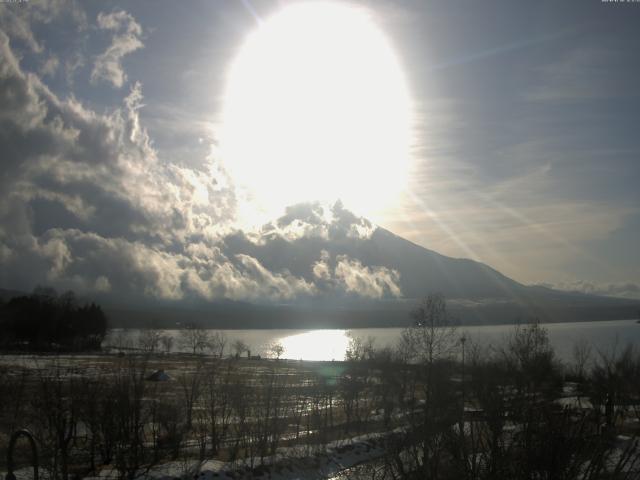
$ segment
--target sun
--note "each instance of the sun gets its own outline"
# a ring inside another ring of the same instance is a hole
[[[310,2],[291,5],[267,19],[246,39],[229,70],[224,100],[221,145],[222,158],[237,186],[267,209],[277,209],[302,201],[332,201],[341,199],[347,207],[364,214],[393,200],[405,186],[409,161],[411,118],[410,98],[402,70],[389,42],[368,11],[356,6],[330,2]]]

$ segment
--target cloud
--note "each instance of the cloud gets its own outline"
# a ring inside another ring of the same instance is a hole
[[[524,93],[525,100],[535,102],[582,102],[594,99],[605,99],[624,95],[630,92],[635,92],[635,83],[626,75],[621,77],[611,74],[634,60],[627,56],[619,48],[599,46],[576,46],[561,51],[553,61],[533,69],[532,74],[533,84],[531,88]]]
[[[370,267],[363,265],[360,261],[351,259],[345,255],[341,255],[336,258],[335,277],[339,284],[344,287],[347,292],[354,293],[364,297],[375,298],[382,298],[386,296],[401,297],[401,291],[398,285],[400,278],[399,272],[383,267]]]
[[[180,242],[197,228],[200,234],[212,234],[211,227],[233,208],[228,191],[221,192],[214,176],[210,175],[211,163],[205,162],[202,170],[185,169],[173,164],[160,163],[145,131],[140,124],[138,114],[142,102],[141,84],[134,84],[122,107],[100,116],[74,99],[62,101],[50,92],[34,74],[26,75],[20,70],[6,38],[0,42],[5,60],[0,66],[1,101],[3,106],[0,137],[5,151],[2,183],[12,182],[10,193],[3,199],[5,204],[12,201],[15,208],[24,209],[29,221],[39,233],[55,225],[59,218],[52,218],[51,213],[57,211],[67,212],[69,226],[76,226],[108,236],[116,235],[133,240],[149,237],[168,242],[175,236]],[[158,223],[171,228],[167,232],[155,228]],[[220,199],[218,204],[212,197]]]
[[[575,281],[552,283],[542,283],[538,285],[560,290],[574,292],[596,295],[608,296],[621,298],[640,299],[640,284],[632,282],[622,282],[600,283],[582,280],[575,280]]]
[[[119,238],[106,238],[92,233],[71,229],[51,229],[40,237],[25,238],[26,244],[22,245],[20,256],[3,260],[4,273],[14,278],[27,267],[33,281],[82,292],[113,293],[121,300],[147,298],[171,300],[181,300],[186,298],[276,301],[288,300],[316,294],[316,287],[311,283],[291,275],[288,271],[270,272],[256,259],[247,255],[239,255],[230,259],[224,256],[218,248],[202,244],[192,244],[181,254],[139,242],[132,242]]]
[[[50,77],[54,76],[60,66],[60,62],[57,56],[52,55],[45,60],[40,69],[41,75],[46,76],[50,76]]]
[[[96,280],[94,286],[94,290],[97,292],[109,292],[111,289],[111,285],[107,277],[101,275],[96,278]]]
[[[159,162],[146,132],[140,124],[138,113],[141,107],[142,89],[140,84],[134,85],[122,106],[102,115],[88,109],[73,97],[62,101],[47,88],[36,75],[23,72],[5,34],[0,31],[0,145],[3,151],[0,208],[0,241],[3,265],[2,284],[31,289],[37,282],[53,282],[74,285],[81,290],[106,290],[106,285],[111,285],[111,290],[137,287],[141,293],[167,298],[178,298],[185,293],[178,281],[183,270],[177,262],[182,258],[174,253],[183,251],[192,237],[213,242],[223,231],[233,212],[233,192],[219,188],[215,177],[209,174],[215,169],[208,160],[197,170]],[[166,267],[164,273],[153,265]],[[117,261],[119,251],[125,260]],[[145,274],[136,276],[131,269]],[[103,262],[113,254],[110,262]]]
[[[22,210],[23,221],[13,225],[24,230],[24,226],[43,219],[55,222],[39,210],[45,206],[49,211],[57,206],[85,228],[106,229],[123,236],[137,236],[153,216],[169,215],[161,203],[162,198],[167,199],[172,193],[157,182],[164,173],[144,132],[139,129],[134,101],[139,89],[134,88],[127,100],[128,104],[108,115],[97,115],[72,98],[62,102],[35,75],[22,72],[10,48],[8,38],[0,33],[0,49],[3,55],[0,65],[0,102],[2,109],[0,116],[0,142],[3,147],[3,175],[0,182],[4,190],[0,214],[18,216]],[[136,220],[136,225],[131,225],[130,220]]]
[[[0,5],[0,24],[5,32],[12,37],[20,40],[25,43],[28,48],[32,51],[38,53],[43,52],[43,47],[36,39],[32,31],[29,18],[24,14],[24,10],[11,9],[8,5]]]
[[[626,278],[636,280],[637,262],[627,246],[623,260],[610,258],[621,249],[611,249],[607,237],[624,223],[626,217],[638,211],[637,189],[632,188],[638,169],[638,149],[603,125],[615,125],[619,120],[619,108],[612,102],[610,111],[605,112],[602,104],[588,115],[577,114],[573,108],[552,108],[552,113],[544,111],[548,106],[515,110],[505,118],[492,116],[477,105],[458,102],[445,103],[438,108],[437,103],[425,112],[424,126],[429,127],[420,137],[430,139],[421,152],[422,161],[411,178],[407,196],[401,205],[375,219],[379,224],[405,238],[449,256],[471,258],[490,265],[506,275],[522,282],[533,282],[540,279],[559,280],[569,275],[581,278],[589,271],[597,278]],[[627,230],[625,237],[630,245],[637,237],[637,227],[634,232]],[[594,249],[595,241],[602,247]]]
[[[18,4],[7,2],[0,3],[0,29],[4,31],[6,35],[23,43],[32,53],[40,53],[44,52],[44,46],[36,37],[32,27],[50,23],[54,20],[63,19],[71,24],[76,30],[84,30],[87,26],[87,19],[83,10],[75,0],[33,0],[28,2],[22,2]]]
[[[389,297],[400,297],[402,293],[399,285],[400,275],[398,271],[380,266],[365,266],[359,260],[351,258],[345,254],[337,255],[332,267],[331,256],[327,250],[322,250],[320,259],[314,263],[312,267],[313,275],[324,288],[330,287],[337,291],[342,291],[365,298],[378,299]]]
[[[294,277],[287,271],[275,274],[266,269],[258,260],[247,255],[238,255],[236,258],[239,264],[231,274],[220,278],[221,282],[228,285],[230,283],[241,288],[234,288],[231,295],[226,295],[231,298],[242,299],[276,298],[289,300],[302,295],[313,295],[316,291],[315,286],[300,278]]]
[[[142,29],[140,24],[136,22],[133,16],[122,10],[110,14],[100,13],[97,18],[98,27],[102,30],[113,32],[110,46],[96,58],[91,75],[91,82],[96,83],[103,81],[109,83],[116,88],[121,88],[127,79],[122,64],[123,57],[145,46],[141,41]]]
[[[364,240],[370,238],[377,227],[367,219],[360,217],[345,209],[339,200],[334,205],[329,205],[318,202],[306,202],[286,207],[285,214],[274,222],[270,222],[264,225],[258,237],[254,237],[256,241],[263,242],[274,237],[279,237],[291,242],[303,238],[314,238],[328,240],[335,240],[347,238]]]
[[[237,300],[291,300],[299,296],[312,295],[316,293],[315,285],[292,275],[286,270],[276,273],[267,269],[254,257],[244,254],[239,254],[229,258],[225,256],[217,246],[211,246],[201,243],[189,245],[184,257],[180,263],[183,289],[193,295],[212,300],[222,298]]]
[[[0,146],[3,152],[2,196],[0,200],[0,286],[28,290],[40,284],[126,299],[154,298],[176,301],[192,298],[211,300],[227,299],[279,302],[327,294],[346,289],[352,294],[370,298],[397,293],[397,274],[378,267],[369,268],[346,256],[339,257],[338,267],[328,267],[326,283],[294,272],[286,265],[273,265],[263,250],[256,250],[256,245],[269,245],[273,239],[289,242],[334,238],[366,239],[376,227],[336,205],[327,208],[315,203],[288,208],[283,217],[255,233],[239,231],[234,225],[235,197],[224,172],[211,156],[196,168],[160,161],[138,114],[143,107],[143,85],[135,82],[121,105],[100,115],[73,97],[62,99],[52,93],[37,75],[23,71],[7,36],[0,31]],[[234,233],[248,239],[237,252],[226,248]],[[102,19],[108,29],[125,21],[120,17]],[[311,270],[312,259],[305,267]]]
[[[331,269],[329,265],[330,255],[326,250],[322,250],[320,260],[314,263],[312,267],[313,275],[318,279],[322,281],[329,282],[332,278],[332,274]]]

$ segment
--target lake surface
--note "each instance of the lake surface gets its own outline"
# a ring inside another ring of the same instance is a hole
[[[365,328],[358,329],[296,330],[292,329],[236,330],[210,330],[211,333],[219,332],[226,336],[227,342],[225,354],[231,353],[231,343],[235,340],[241,340],[249,347],[252,355],[270,356],[270,348],[279,342],[284,348],[282,358],[309,360],[343,360],[351,339],[358,338],[365,340],[372,337],[375,346],[379,347],[396,345],[403,328]],[[544,324],[549,334],[549,338],[560,360],[571,361],[573,344],[584,339],[591,344],[595,351],[610,352],[616,348],[620,349],[629,344],[640,345],[640,324],[634,320],[558,323]],[[514,325],[492,325],[459,327],[458,333],[481,345],[499,347],[514,330]],[[109,333],[103,345],[124,346],[136,346],[141,330],[133,329],[113,329]],[[162,335],[170,336],[174,338],[172,351],[190,351],[180,344],[180,330],[163,330]]]

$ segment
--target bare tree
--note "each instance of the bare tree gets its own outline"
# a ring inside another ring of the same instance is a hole
[[[574,373],[579,380],[583,380],[585,376],[587,368],[592,356],[592,345],[584,337],[580,337],[573,345],[572,350],[573,367]]]
[[[522,369],[526,369],[542,358],[553,358],[553,350],[549,342],[548,331],[540,324],[539,320],[535,319],[532,322],[524,324],[517,324],[512,335],[508,338],[504,354],[510,362],[514,362],[516,367]]]
[[[179,456],[181,447],[186,433],[185,424],[185,413],[181,406],[175,397],[159,398],[154,402],[152,410],[152,420],[151,424],[154,431],[156,445],[155,452],[155,458],[159,459],[164,451],[172,460],[176,460]]]
[[[231,397],[231,390],[232,380],[236,373],[233,368],[231,363],[226,363],[223,370],[221,363],[210,363],[204,376],[204,405],[208,423],[209,436],[211,444],[211,455],[217,454],[222,442],[227,437],[231,421],[232,406]]]
[[[402,387],[407,391],[399,395],[401,401],[406,400],[405,418],[408,424],[404,433],[391,437],[387,449],[393,478],[441,478],[441,472],[446,468],[447,446],[451,444],[453,426],[460,423],[461,405],[458,393],[451,379],[453,371],[450,360],[459,342],[456,332],[456,325],[448,314],[444,297],[439,294],[431,294],[423,299],[411,315],[414,325],[403,332],[398,351],[398,358],[403,362],[398,369],[406,371],[406,377],[400,379]]]
[[[205,329],[196,324],[192,323],[186,325],[184,329],[180,330],[180,343],[182,347],[191,351],[194,355],[199,352],[202,353],[211,346],[211,338],[208,330]]]
[[[612,429],[618,416],[622,414],[632,395],[631,390],[636,382],[636,373],[640,368],[640,359],[630,343],[620,351],[617,345],[609,352],[600,351],[591,371],[589,393],[590,399],[597,413],[601,413],[602,407],[604,407],[605,421],[608,428]]]
[[[171,335],[165,335],[160,338],[160,343],[161,343],[164,350],[166,354],[170,353],[173,347],[174,339]]]
[[[432,364],[436,361],[449,357],[452,353],[457,343],[456,326],[448,313],[444,296],[440,294],[430,294],[422,300],[418,306],[412,311],[411,316],[414,321],[414,326],[403,331],[403,341],[414,360],[418,360],[425,363]]]
[[[249,348],[247,344],[243,341],[239,339],[236,339],[232,344],[232,348],[235,354],[236,358],[240,357],[244,352],[248,351]]]
[[[88,432],[89,456],[89,472],[94,473],[96,470],[96,458],[102,440],[101,435],[101,418],[102,412],[100,408],[101,400],[104,396],[105,391],[100,378],[97,376],[87,378],[80,384],[78,392],[79,406],[79,419],[84,425]]]
[[[518,324],[502,349],[501,353],[511,376],[511,380],[521,401],[528,402],[529,396],[539,394],[554,395],[560,381],[559,368],[555,360],[555,354],[549,340],[547,329],[535,318],[532,322],[522,325]]]
[[[201,385],[203,380],[203,363],[199,360],[195,366],[195,371],[182,373],[178,378],[182,393],[183,401],[183,407],[186,417],[186,428],[190,429],[192,425],[192,412],[202,393]]]
[[[120,350],[132,349],[133,345],[132,340],[129,333],[126,329],[119,329],[113,337],[113,341],[116,347]]]
[[[270,355],[278,360],[279,360],[282,355],[283,354],[285,349],[281,342],[277,342],[273,344],[272,344],[269,350]]]
[[[104,424],[104,441],[110,446],[113,459],[120,478],[132,480],[141,473],[141,469],[150,469],[152,465],[152,459],[148,457],[149,452],[145,446],[145,427],[148,423],[149,411],[145,406],[145,400],[150,393],[147,389],[146,375],[147,367],[147,359],[131,357],[125,359],[119,364],[110,384],[105,389],[105,401],[102,406],[104,410],[102,417]]]
[[[345,359],[349,361],[362,361],[373,357],[375,349],[374,347],[375,339],[370,336],[363,340],[362,338],[355,336],[351,336],[349,342],[345,355]]]
[[[28,405],[27,398],[27,386],[30,380],[31,374],[27,368],[21,368],[19,369],[0,366],[0,399],[2,397],[3,407],[0,411],[0,419],[2,419],[7,432],[12,432],[21,426],[20,423],[25,416]]]
[[[39,437],[52,452],[50,470],[53,478],[60,478],[67,480],[69,476],[69,455],[79,417],[79,405],[77,400],[78,396],[74,390],[78,389],[79,384],[75,378],[67,375],[67,371],[56,361],[52,369],[45,368],[40,371],[36,393],[31,400],[36,415]]]
[[[146,329],[140,332],[138,339],[138,344],[139,348],[146,352],[150,353],[154,353],[158,349],[161,339],[161,334],[159,330],[153,329]]]
[[[216,332],[211,335],[209,343],[209,347],[213,355],[218,358],[223,358],[225,349],[227,345],[228,341],[226,335],[222,332]]]

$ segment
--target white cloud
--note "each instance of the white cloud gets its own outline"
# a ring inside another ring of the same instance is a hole
[[[272,298],[289,300],[301,295],[311,295],[317,292],[314,285],[302,279],[294,277],[286,270],[280,273],[275,274],[264,268],[260,262],[254,258],[247,255],[240,255],[236,256],[239,264],[230,277],[220,279],[226,283],[231,280],[242,286],[239,291],[233,291],[234,295],[230,298]],[[239,277],[236,272],[240,273]]]
[[[402,294],[399,284],[400,274],[395,270],[380,266],[365,266],[359,260],[353,259],[346,255],[337,255],[335,259],[335,266],[332,267],[331,256],[328,251],[322,249],[320,259],[313,264],[312,269],[314,277],[324,285],[329,285],[333,288],[367,298],[378,299],[390,296],[399,298]]]
[[[531,77],[534,81],[533,87],[524,92],[524,98],[529,101],[536,102],[582,102],[594,99],[609,98],[624,95],[630,91],[635,92],[635,84],[632,79],[622,79],[610,74],[622,65],[626,65],[628,60],[623,52],[618,49],[599,47],[580,47],[563,50],[554,61],[534,69],[531,73]]]
[[[341,255],[336,258],[335,277],[338,282],[344,287],[347,292],[354,293],[364,297],[375,298],[381,298],[386,296],[401,297],[401,292],[399,285],[400,276],[398,272],[394,270],[379,266],[369,267],[364,265],[358,260],[351,259],[345,255]]]
[[[55,19],[63,18],[70,21],[77,30],[84,30],[87,26],[87,19],[83,10],[75,0],[33,0],[17,4],[10,2],[3,2],[0,6],[0,27],[10,38],[22,41],[31,52],[40,53],[44,52],[44,46],[36,37],[33,31],[33,25],[50,23]]]
[[[634,299],[640,299],[640,285],[633,282],[619,282],[603,283],[579,280],[562,282],[552,283],[540,283],[538,285],[565,291],[576,292],[595,295]]]
[[[94,289],[98,292],[109,292],[111,289],[111,285],[108,279],[108,278],[103,275],[100,275],[96,280]]]
[[[129,13],[121,10],[110,14],[100,13],[97,18],[98,25],[100,29],[114,32],[110,46],[96,58],[91,76],[92,83],[104,81],[117,88],[121,88],[127,79],[122,64],[123,57],[145,46],[141,40],[142,28]]]
[[[54,76],[58,69],[60,65],[60,61],[57,56],[51,55],[44,61],[40,69],[41,75],[46,76],[50,76],[50,77]]]
[[[64,65],[64,72],[66,80],[68,85],[73,85],[74,81],[75,72],[85,65],[85,60],[84,56],[77,52],[71,55],[65,60]]]
[[[8,262],[10,260],[12,253],[11,249],[2,243],[0,243],[0,264]]]
[[[369,239],[377,227],[345,210],[341,205],[306,204],[289,207],[283,217],[252,233],[239,232],[242,238],[255,238],[236,251],[225,250],[237,227],[234,222],[235,194],[215,158],[207,157],[197,169],[160,160],[138,115],[143,105],[142,84],[134,83],[122,105],[100,115],[75,98],[61,99],[48,89],[37,75],[24,73],[6,35],[0,31],[0,146],[3,152],[2,196],[0,202],[0,286],[29,290],[38,284],[51,284],[57,288],[112,295],[124,301],[129,298],[149,297],[176,301],[187,298],[247,300],[283,302],[305,297],[347,293],[371,299],[400,295],[398,272],[383,267],[367,266],[346,255],[338,255],[333,262],[330,253],[324,250],[315,266],[313,256],[288,257],[283,265],[274,264],[269,251],[275,245],[321,241],[348,244]],[[136,35],[141,32],[123,12],[99,18],[102,27]]]
[[[329,264],[330,255],[326,250],[322,250],[320,260],[314,263],[312,269],[314,275],[317,279],[325,281],[330,281],[332,276],[331,271]]]
[[[31,29],[29,19],[24,15],[20,15],[18,11],[11,9],[6,5],[0,5],[0,22],[4,31],[13,38],[18,39],[25,43],[30,50],[37,53],[41,53],[43,51],[43,47],[36,39]]]
[[[267,241],[275,236],[280,237],[290,242],[305,238],[313,238],[327,240],[342,238],[348,238],[364,240],[369,239],[377,227],[365,218],[357,216],[343,207],[342,203],[338,202],[332,205],[327,205],[320,202],[311,202],[298,204],[287,207],[284,215],[274,222],[270,222],[264,225],[255,241],[262,242]]]
[[[270,271],[257,259],[245,253],[226,257],[215,244],[229,229],[234,207],[233,193],[214,174],[220,170],[208,159],[201,170],[160,162],[138,117],[142,105],[142,86],[136,83],[121,107],[100,116],[74,99],[60,100],[35,76],[23,73],[5,35],[0,33],[0,105],[0,143],[4,149],[5,187],[0,203],[0,260],[3,265],[2,283],[29,288],[38,283],[52,283],[59,287],[125,296],[142,294],[149,297],[177,300],[188,297],[269,300],[280,301],[317,293],[315,285],[286,271]],[[128,17],[106,17],[100,19],[105,28],[118,28]],[[125,31],[139,32],[130,24]],[[26,139],[22,145],[16,138]]]

